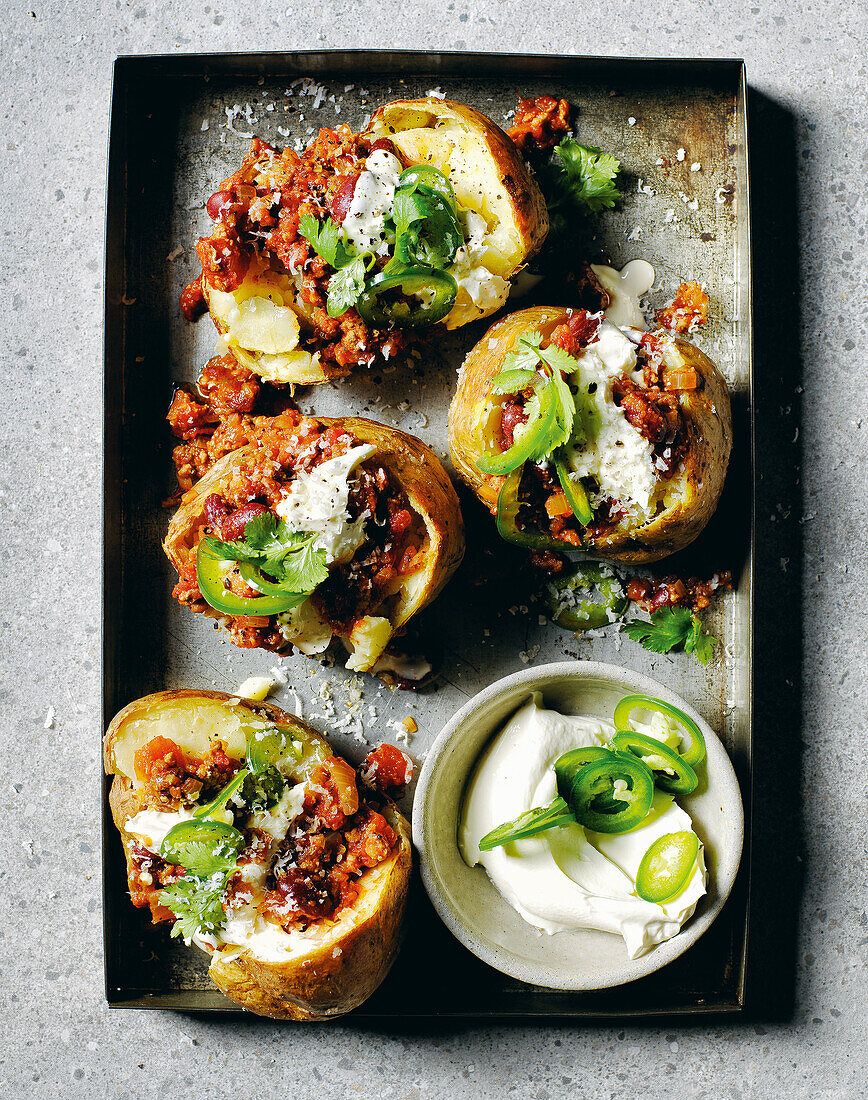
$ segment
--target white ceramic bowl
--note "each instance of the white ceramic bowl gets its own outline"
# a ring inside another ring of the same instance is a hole
[[[501,679],[471,699],[446,726],[431,747],[420,774],[413,810],[413,837],[419,850],[422,879],[438,914],[458,940],[487,964],[517,979],[539,986],[579,991],[611,987],[630,982],[660,969],[696,942],[718,915],[733,885],[741,857],[744,823],[740,790],[727,753],[707,723],[683,699],[656,681],[617,666],[591,662],[565,662],[525,670]],[[681,708],[697,722],[706,739],[707,761],[699,769],[699,786],[691,796],[679,798],[704,844],[708,873],[707,895],[700,900],[696,911],[678,935],[636,960],[629,959],[621,936],[587,930],[548,935],[529,926],[495,889],[482,867],[469,868],[462,859],[457,845],[457,828],[461,801],[468,778],[484,746],[532,691],[541,691],[547,706],[565,713],[590,715],[611,720],[616,702],[626,694],[639,693],[661,698]]]

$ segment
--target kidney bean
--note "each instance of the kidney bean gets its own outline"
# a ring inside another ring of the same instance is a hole
[[[376,140],[372,145],[370,151],[372,153],[378,150],[384,150],[394,155],[398,155],[391,140],[384,137]]]
[[[221,523],[229,514],[229,508],[225,500],[217,494],[212,493],[206,499],[204,503],[204,510],[206,518],[211,526],[219,529]]]
[[[502,411],[500,431],[502,447],[504,451],[514,444],[514,431],[518,426],[527,422],[528,417],[523,407],[510,401],[504,404]]]
[[[242,538],[246,524],[254,518],[268,512],[267,506],[257,503],[251,503],[242,506],[231,514],[222,519],[218,524],[222,540],[229,541]]]
[[[237,209],[238,205],[235,201],[233,193],[228,190],[221,190],[212,194],[207,201],[206,206],[206,210],[209,216],[213,220],[217,220],[225,210]]]
[[[331,198],[330,209],[333,218],[337,223],[342,223],[346,217],[351,206],[356,185],[359,178],[359,174],[346,178]]]

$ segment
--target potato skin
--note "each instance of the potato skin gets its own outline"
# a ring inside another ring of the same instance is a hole
[[[664,341],[664,360],[667,367],[693,366],[702,381],[698,390],[680,392],[679,404],[690,439],[684,461],[684,472],[672,479],[681,489],[681,500],[671,505],[643,527],[629,531],[619,529],[592,539],[587,550],[596,556],[632,564],[652,563],[683,549],[699,535],[715,511],[725,479],[732,442],[730,398],[725,380],[714,363],[690,342],[678,337]],[[469,353],[461,369],[458,388],[449,410],[449,431],[452,460],[458,474],[489,509],[495,510],[500,482],[481,473],[474,463],[487,447],[489,436],[485,408],[489,398],[491,379],[501,370],[504,358],[520,335],[537,328],[546,340],[567,315],[566,308],[541,306],[516,312],[496,322]]]
[[[401,941],[401,930],[411,866],[411,846],[408,822],[393,805],[385,807],[384,815],[399,837],[399,844],[391,858],[364,875],[365,891],[350,913],[352,919],[345,929],[343,920],[324,932],[320,943],[302,958],[284,963],[261,963],[246,953],[227,960],[218,953],[213,956],[208,975],[228,997],[259,1015],[285,1020],[323,1021],[347,1013],[367,999],[383,981],[397,955]]]
[[[412,861],[409,823],[391,802],[382,811],[399,838],[397,847],[389,859],[362,875],[359,899],[334,922],[323,921],[321,933],[313,939],[309,950],[283,963],[259,961],[246,950],[229,959],[219,950],[213,954],[208,975],[225,994],[249,1012],[282,1020],[325,1020],[341,1015],[358,1006],[376,989],[386,975],[400,947],[403,919]],[[132,746],[124,746],[124,737],[137,735],[130,728],[142,720],[158,723],[161,708],[180,705],[224,707],[234,696],[214,691],[180,690],[156,693],[127,705],[113,720],[103,740],[106,772],[113,777],[109,798],[113,819],[128,853],[127,821],[144,807],[133,777],[117,772],[116,751],[128,756]],[[312,748],[312,760],[333,754],[328,742],[312,727],[272,705],[241,700],[232,707],[231,713],[241,710],[303,731]],[[147,736],[156,736],[159,730],[154,727]]]
[[[424,571],[405,579],[391,616],[393,631],[399,628],[440,593],[460,563],[464,552],[464,526],[457,494],[441,462],[430,448],[409,434],[364,418],[316,418],[327,427],[342,427],[359,441],[377,446],[376,456],[404,490],[413,508],[423,518],[429,541]],[[242,462],[251,447],[243,447],[223,457],[186,494],[171,521],[162,547],[178,572],[192,557],[199,529],[204,521],[204,501],[211,493],[218,492],[232,470]],[[210,608],[204,613],[220,619],[224,616]]]

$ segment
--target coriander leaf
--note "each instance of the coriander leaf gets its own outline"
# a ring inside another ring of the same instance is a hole
[[[713,655],[713,650],[717,640],[713,636],[703,633],[696,640],[693,652],[702,665],[706,665],[711,659]]]
[[[430,189],[422,191],[399,189],[395,195],[392,215],[401,255],[411,263],[440,268],[445,268],[454,258],[457,251],[464,243],[464,237],[452,206],[442,196]]]
[[[414,190],[399,189],[395,194],[392,215],[397,233],[404,233],[414,223],[421,220],[426,216],[428,208],[425,197]]]
[[[527,417],[526,428],[523,425],[522,430],[529,430],[539,418],[541,413],[540,398],[538,393],[534,393],[525,403],[524,410]]]
[[[550,345],[544,349],[539,349],[538,354],[553,370],[562,372],[564,374],[571,374],[577,370],[579,366],[578,360],[563,349],[555,345]]]
[[[536,369],[540,360],[539,349],[542,339],[541,332],[534,330],[517,339],[514,349],[503,358],[503,370]]]
[[[703,631],[701,621],[685,607],[677,606],[672,608],[664,608],[652,613],[650,623],[637,620],[625,624],[621,627],[633,640],[638,641],[647,649],[660,653],[667,653],[680,645],[687,654],[693,652],[703,666],[711,659],[716,639]]]
[[[557,160],[552,163],[561,170],[560,185],[568,194],[572,203],[593,212],[598,212],[607,208],[611,209],[622,196],[614,182],[620,168],[620,162],[614,157],[594,147],[583,146],[573,139],[567,138],[556,147]]]
[[[684,644],[684,652],[693,652],[702,665],[707,664],[713,655],[713,649],[716,644],[716,639],[703,631],[702,624],[698,617],[694,614],[692,618],[690,630]]]
[[[691,627],[691,621],[693,617],[688,609],[683,607],[661,609],[652,613],[650,623],[637,620],[624,624],[622,628],[632,639],[640,642],[644,648],[660,653],[668,653],[676,646],[684,642]]]
[[[321,224],[311,214],[304,214],[300,220],[298,232],[325,261],[337,270],[354,260],[355,251],[352,245],[345,241],[342,229],[328,215]]]
[[[325,550],[314,549],[315,536],[308,536],[309,540],[302,549],[291,551],[282,560],[283,575],[277,578],[280,585],[292,593],[311,592],[329,576],[326,560]]]
[[[573,373],[579,365],[572,356],[556,346],[541,349],[542,337],[540,331],[534,330],[517,339],[514,351],[505,356],[503,363],[504,370],[495,378],[495,385],[500,378],[504,388],[493,388],[493,392],[515,392],[520,387],[512,385],[516,378],[530,378],[530,368],[536,368],[541,362],[549,368],[549,373],[545,374],[547,385],[552,388],[552,397],[555,407],[555,420],[551,431],[544,437],[531,457],[535,460],[542,460],[571,439],[575,414],[575,397],[563,377],[563,373]]]
[[[332,317],[339,317],[355,304],[364,289],[366,270],[365,258],[360,256],[340,269],[331,277],[328,286],[327,313]]]
[[[183,852],[184,866],[189,874],[198,875],[205,873],[210,874],[216,871],[229,871],[234,869],[236,864],[234,851],[224,855],[212,843],[192,841],[186,841]]]
[[[280,522],[272,512],[266,512],[254,517],[245,525],[243,538],[240,543],[254,551],[264,551],[273,546],[277,538],[277,533]]]
[[[574,396],[559,370],[554,370],[552,377],[552,383],[554,387],[555,405],[555,428],[549,441],[547,454],[568,442],[572,434],[575,411]]]
[[[302,549],[315,535],[300,531],[289,530],[285,520],[276,518],[272,513],[266,513],[249,521],[245,529],[244,543],[258,551],[260,563],[269,563],[279,561],[287,554]]]
[[[300,219],[298,231],[300,236],[304,237],[315,251],[333,267],[337,267],[336,258],[339,226],[328,216],[322,224],[311,214],[304,214]]]
[[[274,580],[289,593],[310,593],[329,575],[325,551],[312,548],[318,534],[290,530],[284,519],[279,519],[272,513],[265,513],[252,519],[246,524],[243,539],[226,544],[205,536],[207,544],[213,552],[228,560],[250,562]]]
[[[187,943],[199,932],[214,932],[226,921],[222,903],[228,875],[213,875],[206,879],[188,874],[160,891],[160,901],[175,914],[178,919],[172,929],[172,937],[182,936]]]
[[[260,552],[247,546],[244,541],[238,541],[224,542],[205,535],[202,540],[214,555],[223,560],[236,561],[256,561],[260,557]]]

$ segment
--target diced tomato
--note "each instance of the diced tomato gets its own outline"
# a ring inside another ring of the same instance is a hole
[[[383,743],[369,753],[362,765],[360,772],[368,783],[383,794],[394,799],[402,796],[413,775],[414,766],[409,757],[396,747],[387,743]]]
[[[156,770],[165,770],[166,766],[179,770],[185,768],[186,762],[185,754],[173,740],[162,736],[157,736],[136,750],[134,758],[136,773],[139,779],[148,780]]]

